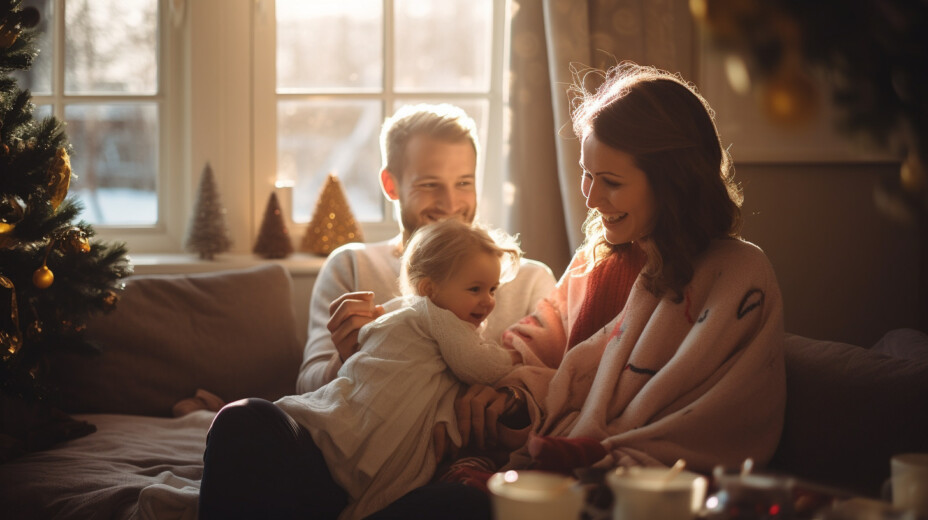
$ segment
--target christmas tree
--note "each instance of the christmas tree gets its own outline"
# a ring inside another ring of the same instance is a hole
[[[201,176],[195,207],[186,244],[188,250],[199,253],[201,259],[212,260],[217,253],[228,251],[232,244],[225,218],[225,209],[221,203],[218,189],[211,166],[207,163]]]
[[[357,223],[349,206],[343,188],[336,174],[330,173],[317,200],[313,215],[302,241],[300,250],[320,255],[328,255],[336,248],[346,243],[363,241],[361,230]]]
[[[253,252],[265,258],[285,258],[293,252],[293,247],[287,226],[284,221],[282,211],[276,193],[272,192],[268,201],[258,237],[254,246]]]
[[[44,380],[41,368],[48,355],[57,350],[87,350],[91,348],[84,340],[82,332],[88,319],[96,313],[111,310],[116,304],[122,279],[131,272],[124,244],[104,244],[92,239],[96,232],[84,221],[75,221],[83,207],[75,200],[67,197],[71,176],[69,156],[72,150],[62,123],[51,116],[38,122],[34,118],[30,92],[19,88],[10,72],[29,69],[37,53],[33,28],[40,18],[35,8],[22,8],[22,0],[0,0],[0,391],[0,397],[28,401],[46,401],[52,396],[50,383]]]

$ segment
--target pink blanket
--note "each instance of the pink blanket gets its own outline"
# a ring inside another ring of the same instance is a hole
[[[695,273],[681,303],[655,298],[637,280],[623,311],[598,332],[565,353],[569,332],[587,290],[586,259],[579,253],[551,296],[539,304],[535,313],[507,331],[503,342],[521,351],[526,362],[498,384],[519,385],[527,390],[533,431],[539,435],[599,438],[609,454],[596,465],[671,465],[681,457],[690,469],[708,472],[716,465],[737,466],[748,456],[761,466],[771,458],[780,436],[785,406],[784,332],[781,296],[773,269],[763,252],[752,244],[737,240],[716,240],[695,265]],[[512,455],[509,467],[526,467],[531,459],[525,447]]]

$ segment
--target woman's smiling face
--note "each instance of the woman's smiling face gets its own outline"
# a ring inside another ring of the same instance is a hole
[[[591,131],[585,137],[582,144],[580,164],[583,171],[582,176],[581,190],[586,200],[587,208],[598,210],[603,227],[604,238],[611,244],[618,245],[641,239],[650,233],[653,228],[656,215],[656,202],[646,174],[636,166],[632,155],[613,148],[601,142]]]

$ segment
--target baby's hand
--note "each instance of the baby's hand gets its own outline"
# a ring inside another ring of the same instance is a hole
[[[523,364],[523,359],[521,353],[514,349],[506,349],[510,356],[512,364],[514,365]]]

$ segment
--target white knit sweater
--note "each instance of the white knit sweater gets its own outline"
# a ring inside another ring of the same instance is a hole
[[[407,306],[387,314],[362,328],[359,337],[361,349],[342,366],[336,379],[313,392],[283,398],[275,403],[310,431],[337,483],[347,491],[352,500],[340,518],[361,518],[379,510],[413,489],[427,483],[437,467],[430,433],[438,422],[445,422],[452,441],[461,444],[454,413],[454,400],[462,381],[468,384],[492,384],[512,369],[510,354],[495,343],[484,341],[473,325],[457,318],[452,312],[438,307],[425,297],[411,297],[404,302]]]
[[[347,244],[335,250],[329,255],[314,284],[310,306],[308,338],[296,387],[296,393],[304,393],[318,388],[334,378],[341,364],[327,327],[330,303],[347,292],[362,291],[374,291],[374,304],[383,304],[400,295],[398,283],[401,268],[398,246],[402,237],[398,236],[388,241],[368,244],[358,243]],[[486,322],[484,337],[497,342],[503,330],[532,312],[536,304],[553,290],[556,280],[548,267],[537,261],[523,259],[515,279],[501,286],[497,292],[495,309]]]

